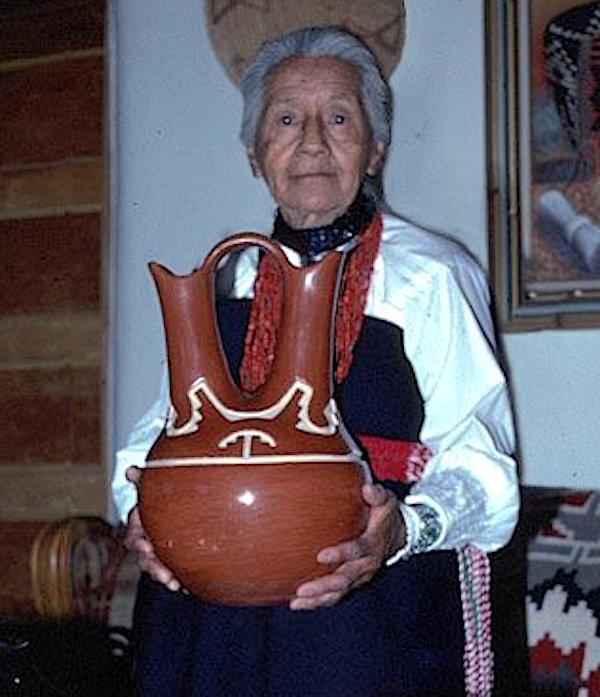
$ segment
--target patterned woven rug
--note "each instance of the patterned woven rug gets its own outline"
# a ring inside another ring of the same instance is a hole
[[[544,522],[541,530],[529,544],[528,558],[527,627],[531,661],[533,694],[540,697],[600,697],[600,492],[556,492],[539,500],[538,513]]]

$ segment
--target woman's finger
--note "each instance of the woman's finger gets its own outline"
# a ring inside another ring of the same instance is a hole
[[[142,474],[142,469],[134,465],[128,467],[125,473],[127,480],[135,484],[137,484]]]
[[[149,574],[152,579],[163,584],[172,591],[177,591],[182,586],[179,582],[168,568],[162,564],[156,556],[139,556],[138,561],[140,568],[144,571]]]
[[[331,547],[325,548],[317,554],[317,562],[325,564],[341,564],[354,559],[358,559],[369,553],[368,541],[362,536],[353,540]]]
[[[370,580],[377,572],[380,567],[378,558],[372,555],[370,555],[346,563],[337,568],[335,573],[343,576],[348,580],[349,584],[347,590],[357,587],[361,584],[362,579]]]
[[[392,495],[394,494],[380,484],[365,484],[362,488],[362,495],[364,500],[369,506],[374,507],[385,505]]]
[[[302,584],[296,591],[296,597],[316,597],[327,593],[336,592],[342,592],[349,588],[352,580],[342,574],[337,572],[324,576]]]
[[[338,569],[335,573],[307,583],[298,588],[295,599],[290,603],[290,609],[301,609],[305,610],[331,606],[340,600],[350,591],[363,585],[372,579],[377,571],[378,567],[373,558],[366,557],[359,560],[349,562]]]
[[[336,592],[345,593],[353,587],[357,586],[359,579],[367,578],[369,579],[373,577],[379,567],[377,560],[373,555],[367,555],[347,562],[338,567],[334,573],[309,581],[303,584],[297,589],[296,594],[299,597],[315,597],[325,593]]]
[[[154,549],[153,545],[145,538],[141,537],[137,537],[133,542],[130,548],[131,550],[144,555],[150,555],[155,556]]]
[[[336,604],[343,596],[343,594],[336,592],[332,592],[316,597],[309,597],[295,598],[291,601],[289,606],[291,610],[312,610],[320,608],[330,607]]]
[[[347,592],[359,588],[363,585],[371,581],[374,577],[378,569],[371,567],[363,573],[355,576]]]

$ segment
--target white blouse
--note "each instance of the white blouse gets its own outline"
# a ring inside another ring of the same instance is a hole
[[[365,311],[367,315],[392,322],[403,329],[405,352],[413,367],[424,403],[426,414],[419,439],[434,452],[420,481],[414,485],[406,504],[425,503],[443,513],[443,533],[436,547],[449,550],[471,542],[487,552],[496,550],[508,541],[516,524],[519,503],[516,465],[511,455],[515,447],[513,420],[506,381],[495,357],[494,332],[489,306],[489,295],[485,275],[476,262],[456,243],[391,215],[384,215],[384,227],[380,252],[376,259]],[[120,517],[124,521],[137,500],[135,486],[125,480],[125,470],[131,465],[143,467],[150,447],[164,427],[170,404],[167,378],[165,374],[158,399],[135,426],[125,447],[118,451],[112,486],[115,503]],[[234,292],[235,297],[251,297],[255,275],[257,250],[253,249],[241,255],[237,265]]]

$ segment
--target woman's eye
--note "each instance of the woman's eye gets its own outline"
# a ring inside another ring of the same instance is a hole
[[[285,115],[281,117],[280,122],[284,125],[291,125],[292,123],[292,119],[291,115]]]
[[[334,123],[338,125],[343,124],[346,122],[346,118],[344,115],[340,114],[336,114],[334,117]]]

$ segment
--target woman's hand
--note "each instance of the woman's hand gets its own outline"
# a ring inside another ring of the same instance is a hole
[[[365,532],[354,540],[321,550],[317,556],[317,561],[330,565],[338,565],[333,573],[302,584],[296,591],[296,597],[289,603],[292,610],[305,610],[331,606],[338,602],[346,593],[370,581],[380,568],[385,560],[405,544],[405,527],[396,496],[390,491],[379,485],[364,485],[362,492],[364,500],[370,507],[368,523]]]
[[[134,506],[129,515],[127,531],[124,542],[126,547],[137,554],[138,564],[142,570],[148,573],[152,579],[163,584],[171,591],[178,591],[182,586],[174,575],[156,556],[153,546],[147,537],[140,518],[138,507]],[[128,468],[126,473],[127,479],[137,485],[142,472],[139,468],[133,466]]]

